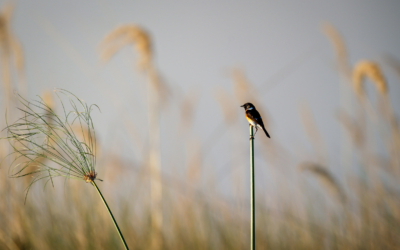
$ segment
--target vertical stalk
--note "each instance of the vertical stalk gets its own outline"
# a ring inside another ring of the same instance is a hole
[[[151,211],[152,241],[149,249],[162,249],[162,226],[163,222],[162,203],[162,188],[161,171],[160,148],[160,96],[159,81],[158,74],[151,64],[148,68],[148,76],[149,80],[148,87],[148,102],[149,106],[148,108],[149,112],[148,116],[149,126],[150,158],[149,160],[151,173],[150,186]]]
[[[254,186],[255,188],[254,181],[254,141],[253,126],[249,126],[250,128],[250,193],[251,213],[251,219],[250,238],[251,238],[250,247],[251,250],[255,250],[255,191]]]
[[[111,217],[116,228],[120,237],[120,238],[123,243],[126,250],[130,250],[129,249],[120,230],[118,225],[107,203],[98,187],[94,181],[91,182],[98,192]]]

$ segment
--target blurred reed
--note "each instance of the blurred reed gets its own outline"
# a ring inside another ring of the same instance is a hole
[[[400,249],[400,208],[399,177],[400,135],[399,123],[391,105],[389,88],[377,84],[378,98],[383,98],[386,104],[379,106],[370,103],[371,95],[363,95],[370,104],[358,97],[355,91],[359,87],[363,90],[365,81],[375,82],[379,75],[386,79],[381,65],[367,66],[371,72],[375,66],[381,68],[380,73],[365,73],[356,65],[357,73],[349,66],[346,46],[337,30],[331,26],[326,29],[333,42],[337,60],[350,75],[342,79],[348,88],[350,102],[343,102],[337,115],[339,123],[343,128],[345,138],[351,149],[349,164],[338,175],[337,168],[325,154],[323,136],[322,131],[315,123],[310,111],[300,113],[307,131],[307,137],[314,144],[314,150],[307,156],[282,147],[276,142],[260,145],[267,157],[263,155],[257,161],[260,165],[258,177],[266,181],[262,186],[256,186],[257,202],[256,247],[262,249]],[[192,131],[191,126],[194,122],[193,111],[199,112],[200,100],[191,92],[169,105],[175,105],[179,111],[180,125],[188,129],[183,133],[178,129],[174,141],[162,142],[178,151],[171,164],[178,170],[174,172],[160,172],[148,171],[150,151],[138,138],[135,124],[127,124],[127,136],[132,135],[131,143],[142,145],[143,160],[135,162],[102,150],[98,163],[98,172],[107,171],[105,180],[102,184],[106,195],[115,208],[114,214],[119,218],[125,218],[119,223],[124,230],[127,243],[135,249],[147,249],[151,246],[160,249],[244,249],[248,247],[248,205],[248,196],[238,195],[246,192],[231,191],[236,195],[226,197],[217,191],[219,176],[205,172],[211,168],[222,169],[219,157],[212,154],[215,143],[225,141],[232,157],[222,173],[227,180],[235,168],[240,175],[228,187],[237,188],[246,177],[239,170],[243,169],[242,153],[247,151],[239,134],[243,132],[247,141],[247,130],[243,129],[239,114],[230,106],[240,104],[249,98],[262,110],[262,96],[248,95],[250,91],[257,94],[257,88],[247,80],[243,71],[236,71],[233,75],[232,93],[223,88],[215,89],[216,105],[221,107],[221,123],[210,136],[208,144]],[[7,161],[2,160],[0,193],[4,200],[0,204],[0,249],[116,249],[120,247],[120,242],[106,211],[99,205],[101,200],[93,198],[96,190],[82,188],[83,182],[53,180],[55,187],[67,186],[69,188],[41,189],[39,185],[31,187],[29,201],[24,205],[23,190],[28,184],[6,178]],[[154,53],[148,33],[138,26],[123,25],[108,35],[101,44],[103,60],[108,60],[124,46],[132,45],[137,53],[138,69],[142,72],[149,87],[149,117],[149,123],[158,123],[159,106],[166,89],[154,64]],[[148,180],[153,183],[153,190],[162,185],[162,193],[158,197],[164,208],[157,210],[149,199],[158,199],[156,194],[148,195]],[[15,81],[6,77],[12,74],[1,72],[3,89],[12,87]],[[155,211],[162,211],[162,224],[157,224],[160,230],[154,234],[155,221],[154,216]],[[352,73],[357,75],[356,79],[363,82],[353,89]],[[377,147],[377,140],[385,141],[385,147]],[[11,149],[7,146],[1,149],[3,156]],[[166,131],[173,133],[177,128],[164,127]],[[2,98],[6,99],[9,91],[1,91]],[[157,134],[157,127],[148,130],[153,135]],[[78,137],[87,138],[84,129]],[[6,104],[2,102],[1,113],[5,112]],[[304,170],[302,175],[297,170],[298,166]],[[274,122],[266,116],[265,123]],[[51,106],[44,95],[43,101]],[[55,113],[61,109],[57,105]]]
[[[363,87],[363,83],[365,78],[369,78],[376,87],[380,95],[386,95],[388,92],[386,80],[383,75],[379,66],[379,65],[373,62],[365,60],[361,60],[354,67],[352,74],[353,84],[354,84],[355,92],[360,96],[364,96],[365,92]]]
[[[1,70],[4,92],[4,101],[3,105],[10,105],[11,96],[13,89],[15,89],[14,85],[13,76],[17,77],[17,81],[14,82],[20,85],[18,90],[22,94],[26,94],[25,92],[26,90],[19,78],[22,78],[24,61],[22,49],[21,44],[11,31],[11,19],[13,12],[15,6],[11,3],[6,3],[2,8],[0,12],[0,46]],[[16,73],[14,76],[14,72]]]
[[[346,48],[344,40],[339,32],[332,24],[326,22],[322,24],[322,29],[324,33],[328,38],[332,44],[334,48],[336,58],[335,58],[337,69],[338,69],[340,74],[341,74],[345,77],[349,77],[351,73],[351,68],[348,61],[348,55],[347,48]]]
[[[162,203],[161,161],[160,154],[160,107],[163,94],[163,86],[153,61],[153,53],[150,36],[143,28],[136,25],[123,25],[116,28],[105,37],[100,44],[101,54],[101,58],[106,62],[123,47],[127,45],[133,45],[138,55],[138,69],[144,72],[148,82],[147,98],[148,102],[148,115],[149,141],[150,149],[148,158],[151,175],[155,177],[150,180],[150,189],[152,216],[151,216],[153,240],[150,247],[152,249],[159,249],[163,246],[161,234],[163,220]]]
[[[343,203],[347,200],[344,193],[339,185],[337,181],[330,172],[329,170],[324,167],[314,163],[309,162],[305,162],[300,164],[299,167],[301,171],[306,171],[314,175],[327,190],[333,198],[337,200],[338,202]]]

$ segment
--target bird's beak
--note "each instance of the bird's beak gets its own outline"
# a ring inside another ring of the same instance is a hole
[[[244,105],[243,105],[239,107],[244,107]]]

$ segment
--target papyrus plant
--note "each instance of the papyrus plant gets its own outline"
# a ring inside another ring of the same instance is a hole
[[[50,182],[53,186],[54,177],[64,177],[68,179],[76,179],[85,181],[95,187],[107,208],[122,241],[126,249],[128,249],[127,245],[117,224],[113,215],[99,189],[95,181],[98,180],[96,169],[96,138],[94,126],[91,115],[93,108],[99,108],[95,105],[89,105],[71,93],[65,90],[56,90],[57,97],[60,101],[63,111],[61,115],[56,113],[51,106],[42,99],[31,102],[18,95],[17,97],[20,103],[21,116],[15,122],[9,123],[7,120],[7,125],[5,129],[7,133],[7,138],[13,150],[9,155],[12,159],[9,172],[10,176],[15,178],[27,176],[31,176],[32,180],[28,186],[25,200],[32,185],[40,180],[44,180],[46,186]],[[67,107],[63,101],[65,97],[67,99],[71,110],[67,110]],[[80,132],[87,135],[81,137],[77,136]],[[82,131],[75,131],[77,127]]]

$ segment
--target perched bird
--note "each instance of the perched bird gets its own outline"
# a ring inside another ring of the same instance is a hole
[[[256,131],[254,134],[253,139],[258,129],[258,128],[262,128],[268,138],[270,138],[270,137],[264,126],[262,119],[259,113],[256,109],[254,105],[251,103],[246,103],[240,107],[244,107],[245,111],[245,114],[246,118],[252,127],[253,126],[256,130]]]

